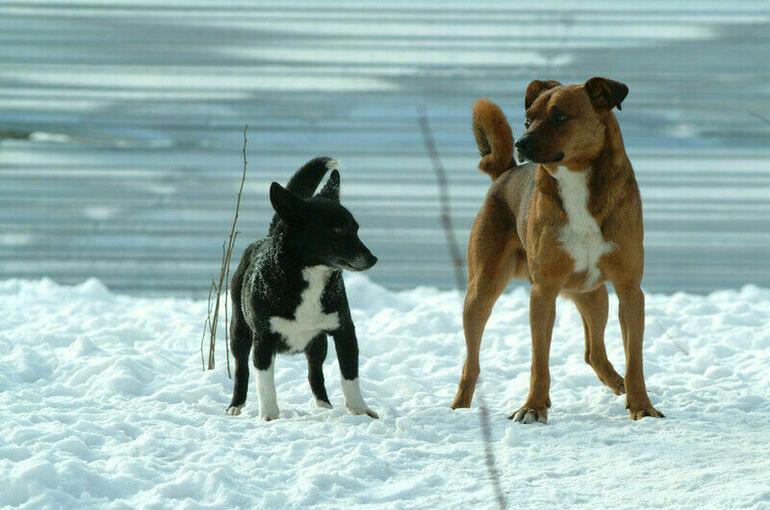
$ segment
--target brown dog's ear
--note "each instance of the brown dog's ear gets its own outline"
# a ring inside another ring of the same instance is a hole
[[[592,103],[596,109],[603,109],[610,110],[615,106],[618,110],[622,110],[621,104],[628,94],[629,90],[625,84],[612,80],[600,77],[593,77],[588,80],[584,86]]]
[[[560,82],[552,80],[543,81],[541,80],[533,80],[528,86],[525,95],[525,109],[528,109],[543,92],[558,86],[562,85]]]

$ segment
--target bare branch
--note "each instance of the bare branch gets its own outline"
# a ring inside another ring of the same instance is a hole
[[[229,269],[232,253],[237,235],[236,228],[243,189],[245,181],[247,164],[246,153],[248,125],[245,125],[243,131],[243,144],[242,148],[243,164],[242,176],[236,202],[232,227],[226,242],[223,242],[222,250],[223,252],[218,283],[214,280],[211,287],[216,290],[216,296],[212,314],[211,304],[209,304],[209,315],[208,322],[210,338],[209,351],[209,371],[215,367],[215,349],[221,296],[224,289],[225,309],[225,333],[227,338],[228,305],[227,307],[228,293]],[[229,358],[229,346],[225,338],[226,346],[228,376],[231,377]]]
[[[749,110],[746,112],[751,116],[756,118],[768,124],[770,124],[770,118],[758,112],[757,112]]]
[[[667,330],[663,325],[657,318],[653,317],[653,319],[660,327],[663,331],[663,334],[670,339],[675,346],[684,354],[687,356],[691,355],[685,348],[670,335]]]
[[[206,332],[210,325],[211,315],[211,298],[213,290],[215,286],[212,277],[212,282],[210,286],[209,291],[207,303],[207,317],[203,325],[203,330],[200,347],[203,370],[205,371],[206,367],[204,357],[204,352],[203,348],[205,339]]]

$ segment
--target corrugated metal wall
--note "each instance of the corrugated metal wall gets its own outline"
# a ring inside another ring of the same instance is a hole
[[[504,1],[482,9],[470,3],[413,1],[369,6],[363,2],[64,2],[3,2],[0,6],[0,279],[49,277],[71,283],[95,275],[118,292],[205,295],[229,227],[241,169],[242,126],[249,123],[249,169],[239,225],[238,256],[247,241],[263,235],[270,213],[266,190],[271,180],[284,181],[304,160],[325,153],[343,161],[343,201],[360,220],[362,237],[380,258],[370,277],[389,287],[452,286],[454,279],[439,220],[435,178],[418,129],[418,107],[425,106],[449,177],[457,235],[463,242],[489,183],[479,171],[469,121],[471,103],[483,95],[502,105],[518,136],[522,131],[523,91],[532,78],[577,82],[602,74],[628,83],[631,93],[618,116],[641,187],[645,209],[648,291],[703,291],[752,283],[770,287],[770,85],[770,7],[767,2],[582,2],[573,7],[561,2],[542,1],[523,9]]]

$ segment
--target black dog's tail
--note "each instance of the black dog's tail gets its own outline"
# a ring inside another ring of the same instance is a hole
[[[308,162],[295,172],[285,188],[302,198],[310,198],[315,192],[321,181],[328,170],[338,167],[336,160],[328,157],[317,157]]]
[[[337,161],[329,157],[318,157],[309,161],[294,173],[287,184],[285,189],[304,199],[312,197],[327,171],[338,167]],[[275,214],[268,230],[272,232],[279,221],[279,215]]]

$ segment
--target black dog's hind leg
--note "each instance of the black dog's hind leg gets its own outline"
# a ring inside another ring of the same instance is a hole
[[[252,343],[251,332],[244,320],[239,306],[233,312],[230,331],[231,335],[230,344],[235,363],[234,378],[234,387],[232,399],[230,404],[226,409],[226,413],[232,415],[239,415],[247,397],[249,374],[249,355]]]
[[[234,385],[232,400],[230,404],[225,410],[228,415],[239,415],[246,400],[248,388],[249,370],[248,359],[252,343],[252,333],[244,318],[241,302],[241,294],[244,275],[248,269],[249,261],[248,248],[244,254],[232,278],[229,298],[232,299],[232,312],[230,332],[230,343],[235,362]]]
[[[322,408],[332,408],[325,387],[323,369],[323,363],[327,354],[328,343],[326,333],[316,336],[310,343],[305,350],[308,364],[308,380],[313,394],[315,398],[316,406]]]
[[[353,415],[366,414],[373,418],[378,418],[377,414],[366,406],[360,390],[358,376],[358,354],[359,354],[355,329],[349,314],[349,310],[345,307],[345,312],[340,313],[340,328],[332,333],[335,343],[342,379],[342,387],[346,406]]]

